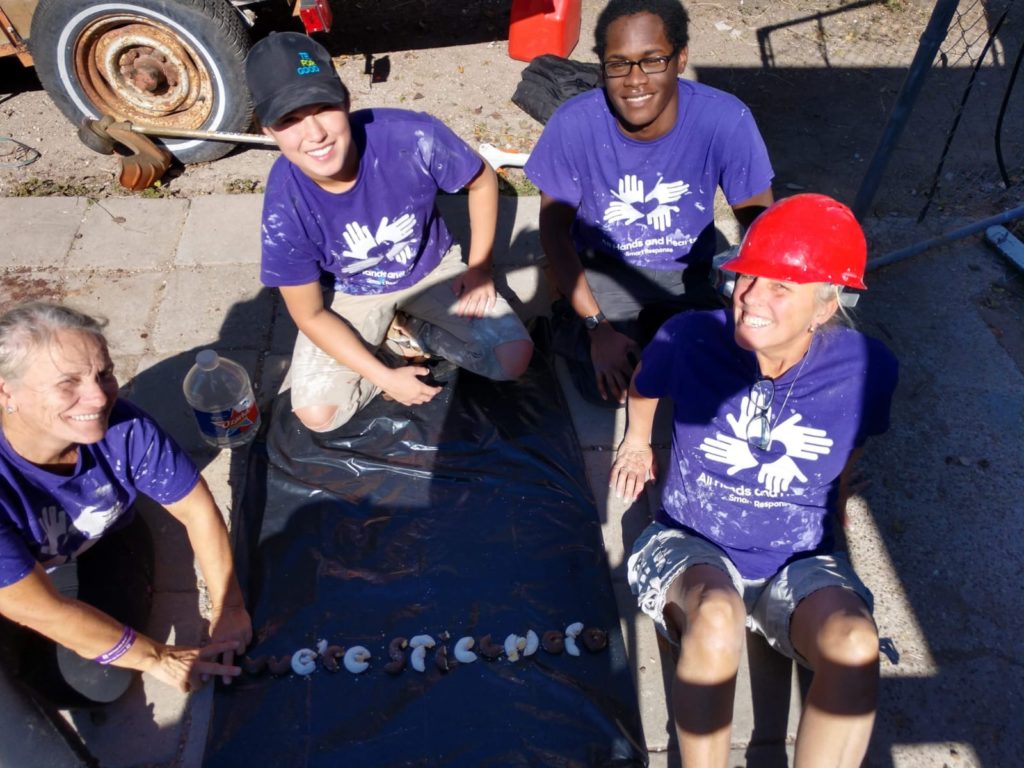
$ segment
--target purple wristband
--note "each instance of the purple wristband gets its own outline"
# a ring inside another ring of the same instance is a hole
[[[95,662],[102,665],[108,665],[121,657],[130,650],[136,639],[136,634],[135,630],[125,624],[124,632],[118,642],[111,648],[94,659]]]

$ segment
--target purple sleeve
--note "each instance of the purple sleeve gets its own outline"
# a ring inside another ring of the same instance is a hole
[[[469,184],[482,168],[483,161],[457,134],[441,121],[431,116],[425,115],[433,125],[433,142],[419,142],[418,146],[423,155],[422,159],[440,189],[449,193],[457,192]]]
[[[858,448],[869,437],[886,432],[890,425],[891,403],[898,381],[898,363],[895,357],[885,345],[876,339],[866,337],[868,346],[868,365],[866,374],[865,399],[865,411],[855,441]]]
[[[321,273],[320,263],[322,250],[315,240],[315,228],[305,227],[300,214],[309,209],[301,194],[300,186],[292,178],[289,162],[280,156],[269,173],[262,212],[261,229],[261,281],[268,287],[304,285],[319,281]]]
[[[681,315],[671,319],[662,326],[653,339],[642,352],[641,367],[635,383],[638,392],[646,398],[660,398],[670,395],[672,383],[675,379],[674,367],[682,352],[676,338],[686,317]]]
[[[26,545],[22,535],[8,523],[0,522],[0,587],[4,587],[14,584],[27,576],[34,568],[36,561]]]
[[[199,479],[199,471],[189,457],[157,423],[140,409],[133,405],[129,409],[135,412],[133,417],[126,425],[127,456],[129,476],[137,489],[161,504],[175,503],[185,497],[195,486]]]
[[[732,132],[720,147],[722,161],[719,182],[728,203],[732,205],[742,202],[770,187],[774,175],[766,146],[749,109],[744,105],[739,118]]]
[[[566,135],[569,124],[567,104],[555,112],[548,121],[524,168],[525,175],[546,195],[573,208],[578,208],[582,200],[581,175],[566,153],[566,147],[571,143]]]

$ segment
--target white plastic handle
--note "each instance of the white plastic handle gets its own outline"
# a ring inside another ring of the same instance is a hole
[[[479,152],[488,164],[496,170],[501,167],[523,167],[529,158],[531,153],[517,153],[504,151],[499,149],[493,145],[484,143],[479,146]]]

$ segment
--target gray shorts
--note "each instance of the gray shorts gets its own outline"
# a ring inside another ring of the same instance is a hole
[[[529,339],[529,334],[507,301],[498,293],[494,307],[482,318],[460,317],[456,312],[458,298],[452,289],[452,280],[466,270],[459,245],[454,243],[436,268],[414,286],[389,293],[372,295],[351,295],[336,293],[330,309],[347,323],[373,352],[384,342],[389,326],[398,310],[411,317],[419,332],[417,336],[426,350],[477,374],[494,379],[507,378],[494,353],[495,347],[508,342]],[[338,406],[330,429],[340,427],[379,393],[380,389],[324,352],[300,331],[297,335],[288,376],[283,388],[291,388],[292,409],[318,405]]]
[[[763,636],[775,650],[805,666],[807,662],[794,649],[790,640],[790,620],[797,605],[816,590],[833,586],[851,590],[863,600],[869,611],[873,610],[873,596],[856,574],[844,552],[807,557],[792,561],[772,577],[756,580],[744,579],[727,555],[717,546],[698,536],[654,522],[642,532],[635,543],[627,567],[628,581],[641,610],[654,620],[659,632],[673,643],[678,641],[669,632],[663,616],[668,590],[674,580],[690,567],[697,565],[710,565],[726,571],[747,609],[746,628]]]

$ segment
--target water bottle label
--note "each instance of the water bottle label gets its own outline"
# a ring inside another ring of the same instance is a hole
[[[258,425],[259,412],[254,400],[246,398],[233,408],[212,412],[193,409],[201,433],[208,438],[216,442],[237,437],[247,433]]]

